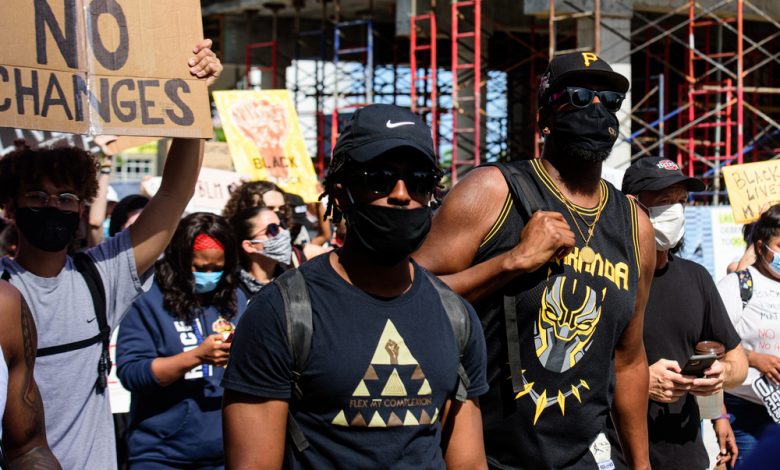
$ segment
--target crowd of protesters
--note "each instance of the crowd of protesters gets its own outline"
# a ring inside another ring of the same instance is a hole
[[[308,204],[270,181],[247,181],[234,188],[221,214],[185,213],[204,156],[201,140],[173,139],[159,190],[154,196],[109,194],[108,169],[92,154],[76,148],[31,149],[23,144],[0,160],[0,198],[6,223],[0,234],[1,261],[0,410],[2,417],[0,468],[85,469],[357,468],[636,469],[774,468],[780,379],[780,343],[764,348],[768,330],[774,335],[780,313],[780,205],[770,206],[744,232],[749,249],[717,285],[703,267],[679,257],[689,193],[704,190],[702,181],[684,176],[673,161],[648,156],[631,164],[620,190],[601,178],[602,166],[618,136],[618,113],[630,83],[595,54],[575,52],[553,58],[539,87],[539,126],[546,143],[541,159],[474,168],[442,201],[433,201],[442,176],[428,126],[411,111],[391,105],[371,105],[357,110],[339,136],[323,186],[324,202]],[[116,375],[132,396],[126,432],[114,434],[107,388],[110,336],[117,327]],[[205,40],[195,46],[192,74],[212,84],[223,68]],[[718,455],[708,455],[703,442],[703,421],[711,420],[718,445]],[[715,416],[704,407],[714,402]]]

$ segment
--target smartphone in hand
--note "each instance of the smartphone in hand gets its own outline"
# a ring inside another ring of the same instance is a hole
[[[683,375],[692,376],[699,378],[704,377],[704,372],[711,367],[717,358],[716,354],[704,354],[700,355],[691,355],[680,373]]]

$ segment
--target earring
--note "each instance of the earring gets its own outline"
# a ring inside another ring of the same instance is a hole
[[[544,127],[542,130],[542,134],[546,136],[550,134],[551,132],[549,128],[550,127]]]

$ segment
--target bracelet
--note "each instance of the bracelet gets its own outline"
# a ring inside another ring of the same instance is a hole
[[[716,418],[714,418],[710,421],[714,421],[713,422],[717,420],[724,419],[730,420],[731,416],[729,413],[725,413],[720,416]]]

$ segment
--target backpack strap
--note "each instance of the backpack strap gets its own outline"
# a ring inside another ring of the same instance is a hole
[[[82,275],[89,289],[99,329],[98,337],[103,346],[98,365],[98,377],[96,383],[96,388],[97,392],[102,394],[108,387],[108,376],[113,365],[110,358],[110,351],[111,330],[107,322],[106,301],[106,295],[101,276],[97,269],[93,260],[84,252],[79,252],[74,255],[73,260],[77,270]]]
[[[526,223],[536,211],[543,210],[546,206],[532,177],[529,173],[518,168],[516,162],[504,163],[488,163],[483,166],[492,166],[498,168],[504,177],[511,193],[515,201],[522,209],[521,214]]]
[[[520,169],[517,165],[510,162],[509,164],[493,163],[487,165],[497,167],[503,174],[514,200],[521,209],[520,213],[525,224],[537,210],[544,210],[546,206],[532,177],[529,173]],[[521,372],[522,366],[520,352],[520,344],[517,323],[517,313],[515,296],[504,296],[503,306],[507,345],[507,353],[513,392],[518,393],[524,389]]]
[[[285,312],[288,345],[293,362],[292,377],[293,400],[300,400],[303,395],[299,382],[302,372],[308,361],[311,345],[313,329],[311,304],[304,277],[298,269],[289,269],[279,276],[274,282],[277,286],[282,296]],[[306,450],[310,445],[295,421],[291,409],[288,413],[287,429],[291,439],[299,452]]]
[[[740,295],[742,301],[743,311],[752,297],[753,293],[753,283],[752,276],[748,268],[744,269],[744,270],[736,272],[738,279],[739,283]]]
[[[470,384],[470,380],[463,366],[463,358],[465,351],[471,332],[471,321],[467,310],[461,299],[443,282],[436,276],[430,273],[426,270],[423,271],[431,282],[439,295],[441,303],[446,313],[452,328],[459,352],[458,373],[459,379],[455,397],[457,401],[464,402],[467,400],[467,391]]]
[[[96,383],[96,391],[102,394],[107,387],[107,378],[112,366],[109,350],[111,334],[110,328],[107,322],[106,303],[106,295],[102,279],[92,259],[85,252],[79,252],[72,257],[76,269],[83,278],[89,290],[99,330],[98,335],[82,340],[38,349],[35,357],[44,357],[82,349],[102,341],[103,346],[98,366],[98,377]],[[6,281],[10,281],[10,274],[6,269],[0,278]]]

